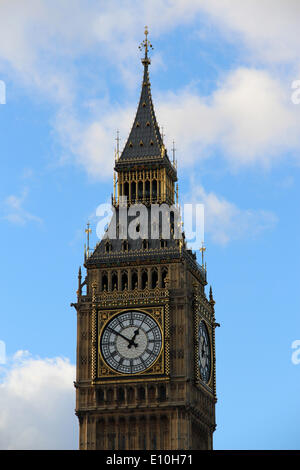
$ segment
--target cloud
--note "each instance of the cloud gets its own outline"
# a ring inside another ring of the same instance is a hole
[[[25,188],[20,196],[12,195],[8,196],[4,201],[3,206],[5,214],[3,218],[14,224],[20,225],[24,225],[28,222],[34,221],[32,222],[42,223],[42,219],[32,214],[24,209],[23,205],[27,197],[29,189]]]
[[[213,192],[207,192],[202,185],[196,185],[192,182],[190,194],[185,197],[186,200],[204,204],[204,227],[205,239],[208,234],[214,243],[224,245],[231,241],[246,238],[253,238],[259,235],[263,231],[272,229],[277,224],[278,220],[277,216],[272,212],[263,210],[241,209],[231,202]]]
[[[300,146],[299,126],[300,122],[300,114],[297,107],[290,102],[290,90],[285,90],[283,85],[266,71],[246,68],[238,68],[228,74],[220,85],[210,96],[202,97],[190,90],[183,90],[177,93],[169,93],[165,99],[160,101],[158,105],[158,113],[161,120],[168,123],[168,134],[176,137],[180,151],[179,162],[183,159],[185,164],[210,156],[212,150],[218,148],[233,168],[257,164],[268,167],[281,158],[284,152],[299,152]]]
[[[196,2],[200,10],[207,12],[216,23],[233,39],[237,42],[237,35],[252,52],[254,58],[273,63],[289,63],[298,66],[299,62],[299,55],[297,46],[299,34],[300,4],[298,0],[261,0],[257,1],[249,0],[212,0],[208,1],[198,0]]]
[[[59,357],[50,359],[33,358],[27,351],[20,351],[15,354],[0,383],[0,400],[1,404],[0,427],[0,449],[5,450],[26,449],[77,449],[77,419],[74,414],[75,402],[75,391],[73,385],[75,374],[75,366],[71,364],[68,359]]]
[[[284,158],[298,158],[300,147],[300,117],[299,108],[291,103],[290,96],[290,89],[285,90],[281,82],[265,71],[241,67],[224,76],[217,89],[209,96],[201,96],[194,89],[186,88],[177,92],[154,97],[156,112],[159,122],[167,123],[167,147],[171,150],[171,141],[176,137],[179,165],[185,167],[210,157],[216,148],[229,166],[235,170],[255,165],[265,168],[269,168]],[[116,107],[110,112],[106,103],[102,113],[85,123],[79,120],[69,111],[62,113],[55,124],[60,140],[70,154],[70,159],[84,168],[91,177],[99,179],[111,177],[113,164],[114,144],[114,136],[118,127],[126,141],[136,111],[132,106]]]
[[[41,0],[22,2],[18,0],[3,0],[0,4],[0,70],[8,71],[25,84],[53,99],[57,105],[57,117],[54,121],[59,139],[66,152],[62,161],[71,161],[83,167],[90,176],[101,179],[111,176],[114,148],[113,141],[117,127],[126,137],[135,114],[131,105],[116,106],[111,103],[101,104],[96,116],[92,105],[87,119],[77,117],[77,103],[82,100],[79,64],[81,58],[96,57],[103,73],[108,63],[118,71],[113,76],[127,87],[135,87],[141,76],[136,72],[137,44],[141,41],[144,24],[148,24],[152,40],[180,26],[192,24],[193,30],[212,21],[229,40],[239,41],[252,51],[252,64],[257,59],[264,69],[240,67],[220,77],[217,89],[209,96],[202,96],[189,88],[155,99],[159,121],[167,124],[167,135],[176,140],[179,158],[185,166],[210,156],[215,147],[219,148],[231,166],[235,168],[256,164],[269,167],[287,152],[299,153],[299,111],[290,101],[290,79],[275,78],[272,66],[268,72],[266,58],[271,63],[289,62],[298,65],[298,20],[300,7],[298,0],[263,0],[259,2],[232,0],[152,0],[124,2],[113,0],[109,2],[89,0],[73,0],[45,2]],[[154,52],[153,65],[162,61],[162,57]]]

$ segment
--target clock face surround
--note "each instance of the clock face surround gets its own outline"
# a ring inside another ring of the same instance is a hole
[[[159,356],[162,348],[162,334],[159,326],[155,319],[147,313],[139,311],[127,311],[115,315],[104,327],[100,339],[100,348],[102,356],[105,361],[110,368],[119,373],[126,374],[135,374],[143,372],[149,368],[156,360]]]
[[[202,320],[199,325],[198,336],[199,351],[198,362],[199,369],[201,378],[203,382],[208,383],[210,378],[211,372],[211,352],[209,334],[205,322]]]

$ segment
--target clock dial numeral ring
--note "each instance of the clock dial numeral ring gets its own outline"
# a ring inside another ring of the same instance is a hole
[[[210,379],[211,373],[211,351],[210,340],[208,330],[206,325],[204,321],[202,320],[199,325],[198,334],[198,345],[199,349],[198,360],[198,364],[201,380],[206,383],[208,383]]]
[[[135,311],[130,311],[115,315],[106,325],[103,330],[100,339],[100,350],[103,358],[109,367],[117,372],[124,374],[134,374],[143,372],[151,366],[159,356],[162,348],[162,334],[159,326],[153,317],[143,312]]]

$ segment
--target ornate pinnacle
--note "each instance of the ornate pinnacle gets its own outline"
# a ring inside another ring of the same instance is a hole
[[[209,301],[212,305],[213,307],[215,303],[213,296],[212,289],[212,288],[210,285],[209,296]]]
[[[77,296],[80,297],[82,293],[81,278],[82,280],[81,271],[81,267],[79,267],[78,276],[78,285]]]
[[[143,47],[145,50],[145,55],[141,62],[145,65],[146,65],[150,64],[150,60],[148,57],[148,52],[150,48],[153,49],[153,47],[151,43],[149,42],[148,37],[148,28],[146,25],[144,31],[145,37],[144,41],[140,44],[139,48],[141,51]]]

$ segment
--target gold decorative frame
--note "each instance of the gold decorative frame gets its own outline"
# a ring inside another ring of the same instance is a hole
[[[169,292],[167,288],[160,288],[129,291],[118,291],[97,293],[97,285],[93,282],[92,291],[92,342],[91,355],[92,375],[93,383],[106,383],[120,379],[123,381],[136,379],[137,380],[141,377],[155,377],[159,380],[169,377],[170,369],[170,363],[169,354],[170,348],[169,325]],[[129,311],[140,311],[149,315],[157,322],[160,328],[162,337],[162,347],[159,356],[149,368],[144,371],[134,374],[128,374],[117,372],[109,367],[102,356],[99,343],[103,329],[107,323],[116,315]]]
[[[193,287],[195,288],[194,295],[194,345],[195,383],[203,385],[213,391],[214,368],[215,366],[213,344],[214,340],[213,335],[214,332],[211,323],[207,320],[210,314],[201,303],[198,290],[196,286]],[[211,359],[210,376],[208,381],[204,382],[201,377],[200,372],[198,365],[199,351],[199,342],[198,340],[199,326],[202,320],[203,321],[207,329],[209,337],[209,342]]]

